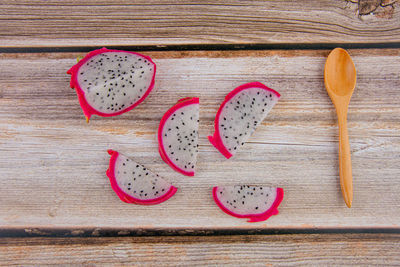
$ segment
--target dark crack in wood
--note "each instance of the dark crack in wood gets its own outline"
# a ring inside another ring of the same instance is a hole
[[[359,15],[367,15],[371,13],[377,9],[380,5],[381,4],[381,0],[359,0],[358,5],[359,11]]]
[[[395,0],[382,0],[381,2],[381,6],[386,7],[384,6],[392,5],[397,1]]]

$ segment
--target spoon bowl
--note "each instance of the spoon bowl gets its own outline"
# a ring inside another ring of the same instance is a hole
[[[332,95],[339,96],[350,96],[353,94],[356,83],[356,71],[355,66],[350,56],[347,51],[341,48],[334,48],[329,55],[326,61],[324,73],[325,83],[326,88],[330,96]]]
[[[350,208],[352,204],[353,196],[352,170],[351,161],[350,150],[347,127],[347,116],[348,106],[356,84],[356,71],[355,66],[349,54],[343,48],[335,48],[329,55],[326,61],[324,75],[325,87],[336,109],[338,119],[339,131],[339,163],[340,183],[342,192],[346,205]]]

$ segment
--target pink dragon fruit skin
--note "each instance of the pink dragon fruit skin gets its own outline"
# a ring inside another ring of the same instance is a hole
[[[88,123],[91,116],[94,114],[104,117],[116,116],[122,114],[131,110],[141,103],[150,93],[154,86],[156,70],[156,66],[150,57],[129,51],[115,50],[111,50],[106,48],[102,48],[90,52],[75,65],[66,72],[71,75],[70,87],[76,90],[81,107]],[[99,71],[95,79],[96,83],[101,80],[111,84],[103,84],[99,82],[100,86],[95,87],[102,90],[95,93],[93,89],[91,94],[89,85],[93,87],[90,82],[85,79],[84,81],[90,85],[84,84],[80,75],[84,75],[82,68],[89,68],[87,67],[96,63]],[[111,63],[107,55],[111,55],[115,56],[117,54],[124,58],[118,65],[117,60],[113,66],[108,66],[109,70],[100,69]],[[119,74],[123,76],[118,76],[118,66],[126,67],[132,63],[131,73]],[[117,108],[118,103],[113,102],[107,104],[100,104],[100,97],[107,97],[101,101],[111,101],[110,98],[114,101],[114,97],[119,99],[123,99],[124,104],[120,104]],[[134,87],[135,81],[139,77],[145,84],[145,88]],[[139,60],[141,64],[136,64],[127,60]],[[102,111],[94,106],[95,104],[102,106]],[[134,99],[128,99],[134,91]],[[121,82],[120,87],[116,87],[116,82]],[[142,72],[142,69],[146,69],[149,73]],[[97,103],[90,104],[89,102],[95,102],[97,96]],[[115,86],[111,87],[113,79]],[[110,89],[110,95],[106,92]],[[134,72],[136,70],[136,71],[136,78]],[[86,97],[90,97],[90,101]],[[115,76],[111,76],[115,73]],[[115,110],[109,111],[115,108]]]
[[[242,146],[255,130],[258,125],[264,119],[280,97],[280,94],[276,91],[259,82],[250,82],[252,83],[243,84],[232,91],[226,96],[217,113],[214,124],[215,131],[213,135],[208,137],[208,138],[212,145],[216,148],[228,159],[233,156],[239,147]],[[231,128],[237,128],[236,135],[238,136],[225,136],[220,129],[229,131],[228,126]],[[234,147],[228,148],[224,141],[225,139],[230,140],[234,138],[237,143]],[[232,109],[234,113],[231,118],[222,117],[222,113],[228,109]],[[249,121],[246,128],[240,128],[238,121],[233,121],[240,118],[243,123],[248,119]],[[259,98],[263,101],[259,101],[256,108],[252,106],[252,100],[260,100],[256,97],[260,97],[264,96],[267,98]],[[245,100],[247,105],[246,108],[243,102],[237,102],[236,98],[242,96]],[[259,113],[255,113],[257,108],[259,109]],[[233,119],[230,123],[229,119]],[[242,117],[243,115],[247,118]]]
[[[109,168],[106,173],[110,180],[111,186],[114,191],[123,202],[144,205],[153,205],[161,203],[169,199],[176,193],[177,189],[173,186],[157,175],[148,170],[143,166],[120,154],[116,151],[108,150],[108,152],[111,156],[109,164]],[[134,182],[135,182],[143,186],[136,190],[145,189],[142,187],[146,187],[151,191],[145,192],[136,192]],[[135,170],[139,170],[135,176],[135,172],[126,174],[126,169]],[[147,194],[154,194],[155,190],[157,197],[151,198],[147,197]],[[124,167],[128,168],[119,170],[118,165],[121,165],[121,160]],[[135,197],[134,194],[139,195],[143,194],[143,198]],[[117,178],[118,174],[120,176],[118,182]],[[128,194],[127,190],[131,191]],[[130,180],[126,180],[127,177]],[[160,197],[158,195],[160,191]]]
[[[239,218],[249,218],[248,222],[256,222],[265,221],[273,215],[277,215],[279,213],[277,209],[284,197],[284,192],[282,188],[277,188],[241,185],[243,186],[218,186],[213,188],[212,192],[214,201],[222,211],[229,215]],[[258,195],[251,199],[253,192]],[[264,208],[264,211],[257,213],[257,210],[260,210]],[[252,201],[258,203],[248,203],[245,201]],[[231,194],[227,197],[225,195],[227,194]],[[264,194],[262,197],[260,192]],[[268,196],[268,192],[271,194]]]
[[[199,111],[199,98],[195,97],[189,97],[181,99],[165,113],[160,122],[158,133],[159,152],[162,159],[172,168],[176,171],[187,176],[194,176],[194,170],[196,165],[198,149],[198,133]]]

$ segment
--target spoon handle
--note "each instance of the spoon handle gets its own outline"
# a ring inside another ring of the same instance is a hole
[[[346,205],[350,208],[352,204],[353,196],[352,170],[351,158],[349,140],[347,126],[347,109],[342,109],[337,111],[339,128],[339,161],[340,179],[340,183],[342,192]]]

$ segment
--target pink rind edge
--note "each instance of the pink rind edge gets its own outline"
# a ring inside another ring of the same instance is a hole
[[[109,49],[105,48],[98,49],[90,52],[81,60],[75,65],[70,68],[66,73],[71,75],[70,87],[75,89],[77,93],[80,104],[84,114],[88,122],[92,115],[96,115],[104,117],[110,117],[120,115],[131,110],[144,101],[153,89],[154,88],[156,71],[156,65],[150,57],[135,52],[129,51],[117,50]],[[121,52],[133,54],[140,56],[152,63],[154,67],[154,71],[152,79],[148,89],[142,97],[136,102],[131,106],[125,109],[112,114],[108,114],[100,112],[91,107],[88,103],[85,98],[85,93],[79,85],[77,81],[77,73],[79,72],[79,68],[85,63],[92,57],[105,52]]]
[[[155,199],[145,200],[141,200],[128,195],[121,190],[116,181],[115,172],[115,164],[117,159],[119,155],[120,154],[116,151],[110,149],[106,151],[111,155],[111,157],[109,163],[109,168],[106,172],[106,174],[110,180],[111,186],[114,191],[121,200],[122,201],[127,203],[131,203],[143,205],[153,205],[161,203],[167,200],[173,196],[176,192],[177,190],[178,189],[171,185],[170,190],[163,195]]]
[[[213,186],[212,195],[213,193],[213,198],[218,207],[225,213],[234,217],[241,218],[249,218],[248,222],[259,222],[264,221],[271,217],[271,216],[279,214],[278,207],[282,201],[284,196],[284,192],[282,188],[276,188],[277,190],[277,195],[275,200],[270,209],[269,209],[263,213],[259,214],[248,214],[242,215],[236,214],[231,211],[224,206],[219,200],[217,194],[218,186],[214,187]]]
[[[195,104],[199,104],[199,98],[197,97],[189,97],[181,99],[164,114],[161,120],[159,125],[157,137],[159,146],[159,153],[164,162],[168,164],[171,168],[180,173],[187,176],[194,176],[194,171],[189,172],[181,169],[172,162],[167,156],[162,139],[162,131],[165,124],[169,117],[177,110],[185,106]]]
[[[219,118],[224,107],[227,102],[236,95],[240,91],[255,87],[264,89],[275,94],[278,98],[279,99],[281,95],[275,90],[270,88],[263,84],[259,82],[252,82],[241,85],[230,92],[225,98],[218,110],[215,118],[214,125],[215,131],[213,135],[209,136],[208,135],[208,139],[213,146],[223,155],[228,159],[232,157],[233,156],[224,145],[221,139],[221,138],[218,125],[219,125]]]

